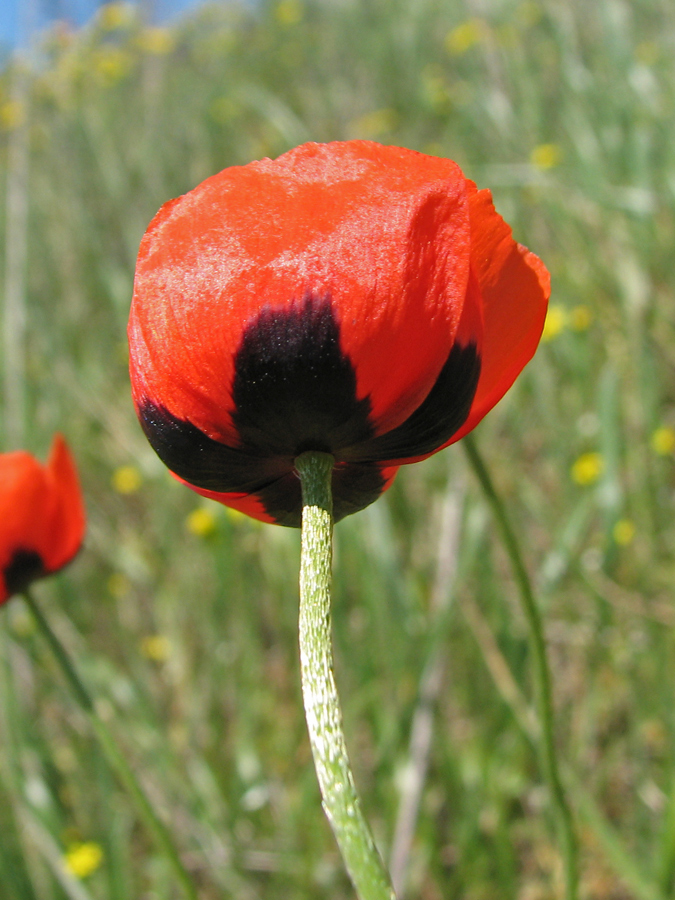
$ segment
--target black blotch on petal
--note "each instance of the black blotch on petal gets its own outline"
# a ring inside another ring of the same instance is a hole
[[[235,375],[232,389],[235,411],[232,417],[244,450],[276,456],[296,456],[309,449],[338,454],[342,448],[366,441],[372,436],[373,430],[369,417],[371,406],[369,398],[358,400],[356,396],[356,377],[352,363],[340,350],[339,329],[329,297],[318,297],[307,294],[302,300],[282,309],[265,306],[246,327],[235,360]]]
[[[385,480],[378,465],[374,463],[351,464],[342,464],[338,463],[332,471],[333,517],[335,522],[368,506],[379,497],[385,487]],[[302,508],[301,486],[299,478],[294,469],[281,478],[255,493],[266,511],[277,524],[300,528]]]
[[[350,453],[370,461],[388,461],[420,456],[430,453],[442,446],[461,428],[468,416],[475,393],[481,369],[481,361],[475,345],[469,344],[464,347],[455,343],[433,387],[423,402],[402,424],[388,432],[361,445],[351,448]]]
[[[10,595],[20,593],[26,589],[31,583],[47,574],[44,563],[40,555],[36,551],[20,549],[13,553],[11,560],[4,570],[5,584]]]
[[[138,412],[141,425],[152,447],[169,469],[187,482],[201,488],[219,492],[236,493],[255,493],[261,488],[282,476],[288,469],[288,460],[263,457],[257,454],[230,447],[209,437],[193,424],[176,417],[165,408],[147,399],[140,404]]]

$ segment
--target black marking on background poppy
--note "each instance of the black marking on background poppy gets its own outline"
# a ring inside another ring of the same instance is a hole
[[[469,344],[465,348],[455,343],[433,387],[421,405],[400,425],[384,435],[371,439],[365,444],[351,448],[349,452],[363,459],[373,461],[388,461],[420,456],[430,453],[442,446],[461,428],[468,416],[475,393],[480,373],[481,362],[475,345]]]
[[[295,457],[308,449],[337,454],[342,448],[369,440],[374,431],[369,419],[371,408],[369,398],[358,400],[356,394],[356,377],[352,363],[340,350],[339,329],[329,297],[318,297],[307,294],[302,300],[282,309],[265,306],[245,329],[235,359],[235,374],[232,389],[235,411],[232,418],[239,434],[242,448],[258,453]]]
[[[44,563],[40,555],[36,551],[20,549],[14,552],[9,563],[4,570],[5,584],[10,595],[20,593],[26,589],[33,581],[43,577],[47,574]]]

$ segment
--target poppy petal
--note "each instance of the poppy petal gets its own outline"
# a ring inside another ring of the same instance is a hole
[[[75,462],[62,436],[58,433],[54,439],[46,469],[46,489],[54,494],[55,499],[53,516],[49,525],[50,533],[50,541],[43,548],[43,552],[47,571],[56,571],[72,559],[80,549],[86,525],[85,511]]]
[[[398,465],[420,461],[451,442],[452,438],[465,421],[472,404],[481,369],[482,326],[481,296],[477,280],[471,275],[455,342],[431,390],[416,410],[397,428],[349,451],[356,457],[386,461]]]
[[[489,190],[477,191],[474,184],[470,183],[469,205],[471,225],[471,264],[479,283],[482,297],[484,330],[481,373],[472,407],[465,423],[454,436],[451,443],[458,440],[475,427],[488,411],[503,397],[536,350],[542,333],[550,290],[550,276],[544,264],[532,253],[513,239],[511,229],[495,210]]]

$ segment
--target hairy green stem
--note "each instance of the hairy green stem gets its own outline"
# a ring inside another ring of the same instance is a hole
[[[554,716],[550,673],[542,622],[532,586],[520,549],[518,541],[507,514],[505,506],[495,487],[489,472],[472,435],[468,435],[462,442],[472,467],[479,481],[499,527],[504,545],[512,565],[518,587],[521,604],[528,626],[534,669],[537,698],[537,706],[541,729],[541,748],[542,765],[556,811],[563,854],[566,900],[575,900],[578,896],[578,847],[571,810],[567,801],[559,771],[555,741]]]
[[[342,725],[342,717],[334,678],[330,623],[332,540],[332,511],[331,478],[334,461],[333,456],[318,452],[305,452],[294,461],[301,480],[303,496],[299,631],[303,697],[312,751],[325,811],[334,833],[347,869],[360,900],[395,900],[395,894],[362,812],[347,754]]]
[[[188,900],[198,900],[198,893],[180,858],[169,832],[159,817],[117,744],[111,733],[97,713],[93,699],[81,680],[65,648],[53,630],[37,602],[29,591],[24,591],[23,596],[33,615],[44,638],[48,644],[80,708],[87,718],[110,765],[135,802],[138,812],[155,841],[170,863],[174,873]]]

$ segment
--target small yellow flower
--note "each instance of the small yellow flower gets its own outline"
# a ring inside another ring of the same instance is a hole
[[[140,646],[141,652],[146,658],[154,662],[165,662],[169,657],[171,653],[171,642],[166,636],[158,634],[147,636],[143,639]]]
[[[191,512],[186,519],[186,527],[188,531],[198,537],[205,538],[213,534],[216,530],[216,519],[214,513],[209,509],[203,507],[199,507]]]
[[[546,342],[550,341],[559,335],[564,330],[567,325],[567,315],[566,311],[562,306],[553,304],[549,306],[542,335],[542,341]]]
[[[149,27],[142,30],[136,39],[136,43],[140,50],[147,52],[148,54],[160,56],[168,54],[174,49],[175,41],[173,34],[168,28],[162,27]]]
[[[349,130],[355,136],[361,138],[375,138],[394,129],[398,122],[398,117],[394,109],[385,108],[385,109],[376,110],[358,118],[349,123]]]
[[[667,426],[661,426],[652,433],[651,440],[651,445],[652,449],[657,455],[668,456],[672,454],[675,449],[675,430]]]
[[[569,319],[570,326],[574,331],[581,332],[587,330],[590,326],[592,322],[592,314],[589,308],[584,305],[576,305],[571,311]]]
[[[530,27],[539,23],[543,17],[543,11],[540,4],[529,0],[525,0],[517,6],[515,11],[517,21],[525,27]]]
[[[286,26],[290,26],[296,24],[302,20],[304,12],[302,4],[299,0],[280,0],[275,9],[275,17],[280,24]]]
[[[658,60],[661,54],[659,44],[654,41],[644,41],[637,44],[635,48],[635,57],[636,61],[644,65],[653,66]]]
[[[99,868],[103,860],[103,851],[99,844],[89,841],[90,842],[74,843],[69,846],[64,856],[64,867],[70,874],[78,878],[83,879],[90,875]]]
[[[615,542],[620,546],[628,546],[633,540],[636,529],[634,524],[630,519],[622,518],[616,522],[613,528],[612,533]]]
[[[421,81],[423,93],[426,100],[435,112],[439,113],[446,112],[452,106],[449,89],[446,83],[442,72],[429,65],[422,73]]]
[[[556,167],[561,163],[563,156],[563,152],[559,145],[552,143],[548,143],[535,146],[530,155],[530,162],[538,169],[545,171]]]
[[[116,599],[121,599],[129,593],[131,585],[126,575],[120,572],[117,572],[110,575],[107,582],[107,588],[112,597]]]
[[[604,468],[604,461],[600,453],[596,452],[589,452],[583,454],[577,458],[572,467],[571,472],[572,478],[574,482],[582,486],[587,486],[596,482],[602,473]]]
[[[142,483],[142,476],[138,469],[132,465],[126,465],[117,468],[114,472],[112,478],[112,485],[114,490],[120,494],[127,495],[137,492]]]
[[[26,119],[26,111],[24,105],[18,101],[9,100],[0,105],[0,128],[7,131],[11,131],[23,125]]]
[[[457,26],[448,33],[445,38],[445,46],[448,52],[454,55],[461,55],[477,44],[481,42],[487,33],[487,24],[483,19],[477,18],[472,18],[464,22]]]
[[[101,27],[107,31],[111,31],[129,28],[133,24],[135,16],[134,8],[132,4],[127,2],[108,2],[99,8],[98,19]]]
[[[223,96],[215,99],[210,106],[209,113],[214,120],[222,124],[228,123],[237,117],[241,111],[241,107],[230,97]]]
[[[130,72],[133,62],[131,55],[125,50],[112,46],[102,46],[92,56],[92,63],[94,71],[103,85],[110,86],[124,79]]]

